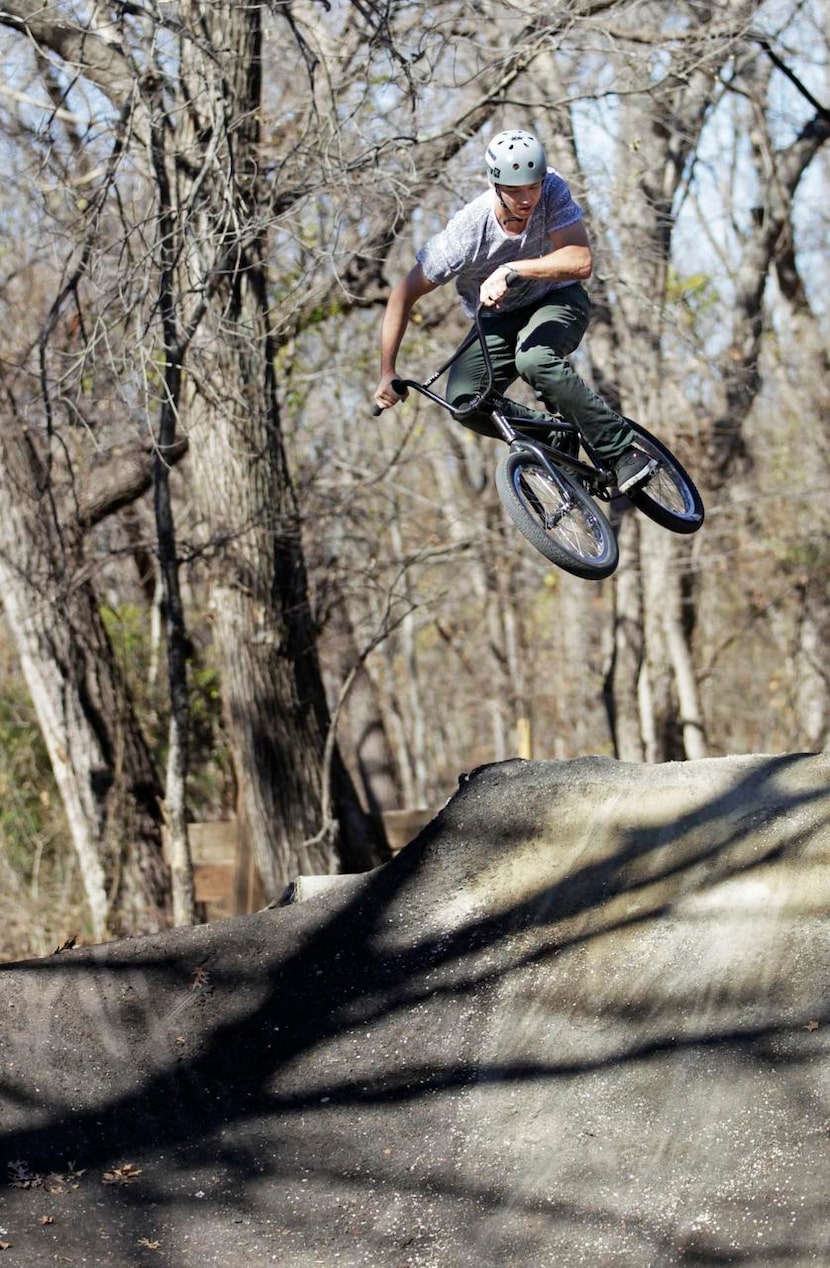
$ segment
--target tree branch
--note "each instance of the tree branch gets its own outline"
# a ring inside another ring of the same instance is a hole
[[[122,109],[134,88],[135,73],[121,47],[103,38],[95,32],[76,23],[66,23],[57,6],[45,4],[38,0],[2,0],[0,11],[0,23],[28,37],[40,55],[49,52],[54,54],[104,93],[117,109]]]
[[[73,490],[76,522],[83,528],[90,528],[118,510],[132,503],[148,491],[152,484],[155,457],[158,452],[169,466],[176,465],[188,451],[188,440],[181,437],[161,451],[151,443],[134,442],[115,446],[97,456],[81,474]]]
[[[820,119],[830,123],[830,108],[822,105],[813,95],[802,81],[773,49],[769,41],[764,37],[758,37],[757,41],[759,46],[767,55],[774,65],[795,87],[816,112]]]

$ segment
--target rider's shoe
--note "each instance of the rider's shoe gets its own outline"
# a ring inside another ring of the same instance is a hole
[[[633,446],[629,446],[614,460],[614,467],[618,489],[620,493],[626,493],[631,489],[643,484],[654,474],[658,465],[655,459]]]

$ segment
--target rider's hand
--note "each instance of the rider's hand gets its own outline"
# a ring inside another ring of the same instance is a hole
[[[497,307],[505,295],[510,284],[515,271],[512,265],[501,265],[483,282],[480,288],[480,304],[485,307]]]
[[[396,371],[391,371],[382,377],[374,393],[374,400],[379,409],[383,410],[394,406],[407,396],[407,392],[402,396],[397,393],[392,386],[392,382],[398,377]]]

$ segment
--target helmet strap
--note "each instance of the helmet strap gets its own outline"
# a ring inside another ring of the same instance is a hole
[[[494,184],[496,195],[503,209],[507,213],[503,218],[505,222],[522,223],[522,218],[514,215],[505,200],[502,194],[500,185]]]

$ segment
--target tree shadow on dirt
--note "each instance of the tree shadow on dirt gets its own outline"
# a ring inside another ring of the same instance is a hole
[[[586,980],[561,969],[609,939],[653,936],[681,900],[779,861],[798,862],[827,821],[828,790],[777,786],[797,757],[757,763],[725,793],[672,822],[630,829],[607,856],[583,858],[518,902],[468,915],[454,927],[432,927],[429,906],[443,903],[449,855],[454,886],[490,859],[502,862],[538,831],[538,799],[514,800],[510,815],[488,816],[486,767],[409,847],[342,904],[315,903],[163,936],[82,951],[0,969],[0,997],[7,1005],[0,1101],[3,1111],[2,1158],[24,1164],[29,1176],[65,1172],[69,1161],[91,1173],[146,1161],[145,1175],[111,1193],[122,1219],[134,1219],[137,1234],[151,1208],[199,1206],[189,1177],[210,1173],[220,1177],[222,1201],[253,1217],[262,1204],[265,1179],[274,1193],[313,1177],[314,1205],[296,1192],[293,1217],[284,1213],[284,1236],[319,1238],[319,1204],[326,1206],[330,1235],[359,1237],[376,1249],[360,1262],[384,1264],[397,1233],[366,1213],[382,1191],[385,1205],[425,1200],[440,1227],[481,1223],[482,1213],[507,1213],[514,1259],[491,1258],[496,1229],[488,1228],[488,1251],[468,1244],[471,1262],[540,1262],[552,1227],[600,1236],[620,1214],[600,1192],[567,1187],[546,1197],[471,1156],[467,1138],[489,1096],[572,1097],[575,1084],[601,1076],[636,1084],[689,1057],[752,1072],[815,1067],[815,1035],[775,988],[759,999],[747,981],[697,1017],[694,989],[610,998],[600,1007],[604,1028],[596,1041],[579,1033],[598,1016]],[[680,1225],[655,1202],[627,1215],[626,1236],[686,1263],[796,1263],[816,1246],[823,1218],[806,1200],[798,1234],[770,1226],[761,1261],[748,1246],[723,1244],[716,1230]],[[522,1034],[527,1009],[510,1005],[512,983],[537,1011]],[[475,810],[474,858],[465,860],[470,828],[465,796]],[[773,814],[780,830],[758,836],[759,821]],[[802,1078],[793,1078],[793,1097],[810,1096]],[[440,1139],[441,1116],[459,1137]],[[811,1019],[827,1003],[812,994]],[[428,1247],[436,1233],[412,1233]]]

